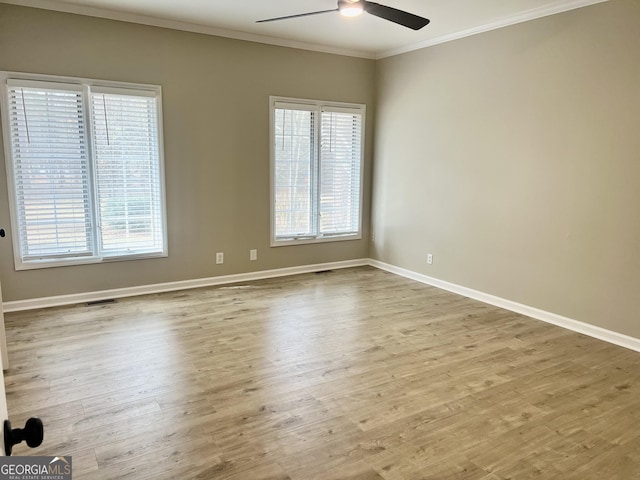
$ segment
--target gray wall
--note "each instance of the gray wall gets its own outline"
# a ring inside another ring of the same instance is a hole
[[[376,259],[457,284],[640,338],[640,323],[635,302],[640,285],[640,142],[637,132],[640,115],[640,3],[636,0],[611,1],[376,62],[0,4],[0,69],[157,84],[163,86],[169,240],[170,258],[14,272],[10,238],[0,239],[0,276],[6,301],[207,277],[371,256]],[[365,103],[368,109],[363,241],[269,248],[268,95],[292,96]],[[0,168],[0,227],[10,225],[4,168]],[[372,219],[376,239],[368,245],[373,145],[375,149]],[[225,265],[215,266],[214,252],[225,251]],[[259,249],[259,262],[248,262],[248,249]],[[434,265],[426,265],[426,253],[434,253]]]
[[[376,129],[372,227],[376,235],[370,254],[376,259],[450,282],[640,338],[640,321],[637,304],[640,287],[640,82],[640,1],[612,0],[608,2],[482,34],[446,44],[382,60],[377,65]],[[427,251],[434,254],[434,265],[426,265]]]
[[[169,258],[14,272],[11,238],[0,239],[0,276],[5,301],[101,290],[368,257],[373,120],[368,122],[365,156],[364,240],[277,248],[269,248],[269,95],[274,95],[364,103],[372,120],[374,111],[374,61],[278,47],[126,23],[0,4],[0,70],[29,72],[155,84],[163,87],[164,128],[169,249]],[[0,168],[0,226],[9,229],[9,212],[4,168]],[[225,265],[214,265],[217,251],[225,252]],[[250,248],[258,248],[259,261],[249,262]]]

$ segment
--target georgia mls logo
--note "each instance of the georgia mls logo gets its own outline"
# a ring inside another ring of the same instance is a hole
[[[72,480],[72,457],[68,456],[53,457],[47,456],[28,456],[26,457],[0,457],[0,480]]]
[[[49,464],[49,474],[62,474],[71,475],[71,466],[70,462],[71,458],[68,460],[64,457],[54,457]]]

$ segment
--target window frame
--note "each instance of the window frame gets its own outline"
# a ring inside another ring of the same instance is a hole
[[[168,236],[165,175],[162,101],[162,88],[158,85],[111,81],[86,78],[4,71],[0,71],[0,110],[7,182],[15,271],[55,267],[168,257]],[[17,189],[15,183],[14,162],[10,126],[8,83],[11,79],[23,82],[34,82],[34,84],[51,83],[52,90],[66,84],[82,90],[83,114],[83,121],[86,126],[84,139],[87,150],[87,163],[89,186],[89,208],[92,234],[91,253],[72,257],[54,257],[26,260],[22,258],[22,250],[19,229]],[[149,96],[156,98],[156,112],[158,152],[158,175],[160,202],[160,218],[162,230],[162,251],[114,255],[104,256],[100,250],[99,229],[99,215],[97,203],[98,192],[95,163],[95,149],[92,138],[94,128],[91,118],[92,103],[90,95],[92,87],[104,91],[112,89],[120,94],[129,95]]]
[[[364,160],[366,121],[366,105],[364,104],[306,99],[277,96],[269,96],[269,105],[270,124],[269,133],[270,155],[270,246],[275,247],[358,240],[362,239],[364,184]],[[275,173],[276,169],[275,138],[276,133],[275,120],[276,104],[288,104],[301,107],[313,107],[313,111],[317,112],[321,115],[315,120],[317,137],[314,144],[315,159],[310,159],[312,171],[312,204],[311,209],[315,218],[317,233],[315,235],[283,238],[276,237],[275,226]],[[321,116],[323,107],[337,111],[342,110],[347,113],[353,112],[361,114],[360,159],[358,194],[358,228],[356,233],[329,235],[322,235],[319,231],[319,222],[318,212],[320,201],[319,172],[321,168],[321,151],[322,141],[320,133],[322,120]]]

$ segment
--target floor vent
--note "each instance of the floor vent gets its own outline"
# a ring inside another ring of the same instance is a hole
[[[103,299],[105,300],[100,300],[88,302],[84,305],[89,306],[99,306],[104,305],[117,303],[116,299]]]

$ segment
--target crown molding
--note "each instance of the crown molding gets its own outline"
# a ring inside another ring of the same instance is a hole
[[[440,36],[416,43],[397,48],[375,53],[359,50],[345,49],[323,45],[290,40],[274,37],[190,23],[93,7],[70,4],[55,0],[0,0],[1,3],[69,13],[158,27],[222,37],[271,45],[369,59],[381,59],[421,49],[532,20],[604,2],[610,0],[561,0],[551,5],[547,5],[532,9],[488,23],[458,32]]]
[[[553,4],[532,9],[482,25],[458,32],[437,37],[421,42],[390,50],[376,54],[375,59],[381,59],[429,47],[486,32],[556,14],[608,1],[609,0],[564,0]]]
[[[93,7],[69,4],[54,0],[0,0],[1,3],[81,15],[157,27],[234,39],[277,46],[306,50],[324,53],[370,59],[375,59],[375,53],[334,47],[261,35],[178,21]]]

